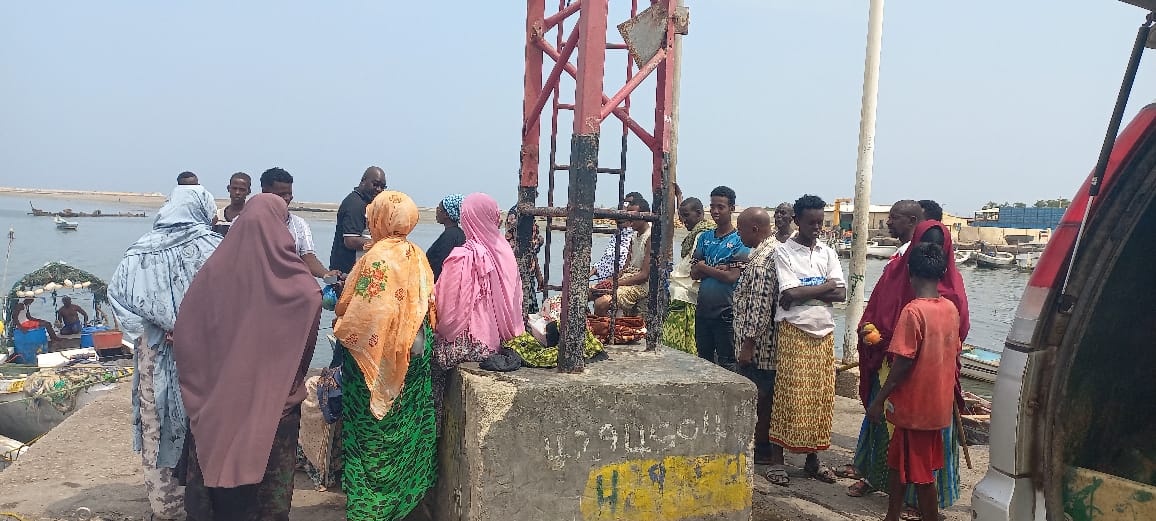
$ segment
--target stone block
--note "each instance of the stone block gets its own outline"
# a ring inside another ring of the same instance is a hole
[[[610,360],[589,364],[582,375],[563,374],[552,370],[524,369],[507,374],[482,371],[474,364],[463,364],[451,377],[446,396],[446,421],[439,447],[439,478],[431,499],[434,519],[449,521],[626,520],[747,520],[751,518],[755,386],[746,379],[688,354],[665,348],[651,354],[633,347],[609,347]]]

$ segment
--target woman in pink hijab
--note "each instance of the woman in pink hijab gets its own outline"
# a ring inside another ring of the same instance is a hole
[[[522,286],[513,252],[501,231],[502,215],[497,203],[491,196],[481,193],[467,195],[461,206],[460,225],[466,236],[465,244],[454,249],[444,262],[442,272],[436,283],[434,292],[437,316],[434,350],[434,395],[440,418],[446,372],[460,363],[484,360],[496,352],[504,341],[523,334],[525,330],[522,309]]]

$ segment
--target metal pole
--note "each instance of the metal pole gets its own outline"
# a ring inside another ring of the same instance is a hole
[[[574,121],[569,172],[562,310],[560,320],[561,338],[558,363],[559,372],[579,373],[584,371],[584,350],[589,289],[590,254],[598,163],[598,158],[604,74],[608,0],[583,0],[578,26],[580,33],[578,62],[576,78]]]
[[[672,89],[671,93],[670,130],[669,138],[670,148],[669,175],[671,183],[677,183],[678,145],[678,134],[680,115],[679,103],[681,87],[681,70],[683,39],[681,34],[676,33],[674,37],[672,53],[668,61],[671,71]],[[679,17],[684,7],[684,0],[676,0],[676,12],[671,15]],[[669,208],[672,213],[675,211],[673,193],[670,198],[671,204]]]
[[[1092,205],[1099,192],[1116,139],[1144,50],[1153,24],[1156,20],[1156,13],[1149,13],[1144,23],[1138,30],[1136,39],[1125,72],[1097,163],[1094,168],[1088,192],[1089,196],[1072,251],[1074,255],[1078,255]],[[1069,283],[1074,262],[1070,262],[1066,270],[1060,295],[1065,295]]]
[[[846,364],[857,362],[858,324],[864,312],[866,254],[867,235],[869,230],[870,192],[873,164],[877,101],[884,5],[884,0],[871,0],[870,2],[860,128],[854,199],[852,251],[848,284],[845,332],[842,362]]]

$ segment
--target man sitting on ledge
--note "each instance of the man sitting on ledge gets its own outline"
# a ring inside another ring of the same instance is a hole
[[[591,293],[596,296],[594,303],[594,313],[598,316],[609,316],[612,305],[612,299],[616,299],[618,309],[626,316],[637,316],[646,303],[649,287],[649,272],[651,251],[650,236],[650,223],[643,220],[629,221],[629,226],[634,232],[624,269],[618,276],[618,288],[615,296],[609,293],[613,286],[613,279],[606,279],[596,285]],[[649,203],[640,195],[635,195],[625,210],[635,212],[650,212]]]

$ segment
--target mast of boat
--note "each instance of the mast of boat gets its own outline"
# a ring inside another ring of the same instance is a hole
[[[0,276],[0,292],[3,292],[6,287],[7,274],[12,245],[14,241],[14,229],[10,227],[8,234],[8,243],[3,272],[2,276]],[[8,321],[7,313],[8,307],[8,303],[5,298],[0,306],[0,321],[7,325]],[[8,328],[0,328],[0,337],[4,337],[4,332]]]
[[[845,366],[857,362],[858,324],[864,311],[867,236],[869,232],[870,188],[873,169],[874,143],[883,21],[884,0],[870,0],[861,115],[861,119],[855,185],[853,219],[853,236],[849,275],[847,279],[848,286],[845,331],[842,362]]]

